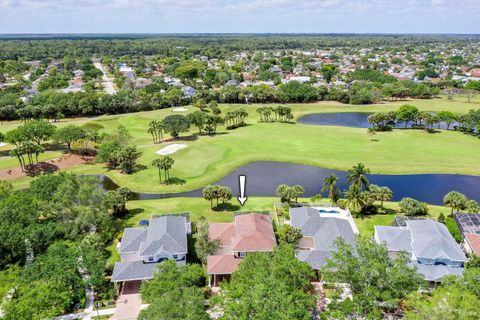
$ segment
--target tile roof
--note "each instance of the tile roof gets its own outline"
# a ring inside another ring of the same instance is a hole
[[[240,258],[236,258],[232,255],[213,255],[207,257],[207,274],[232,274],[237,270],[238,266],[242,259]]]
[[[276,240],[270,215],[260,214],[244,214],[240,215],[236,215],[233,223],[212,223],[209,227],[209,236],[211,240],[218,239],[222,243],[216,255],[207,256],[207,272],[210,274],[230,274],[235,272],[242,258],[235,258],[232,252],[249,252],[272,251],[276,244]]]
[[[209,230],[210,239],[220,239],[222,246],[229,247],[234,251],[244,252],[267,251],[272,251],[276,244],[276,240],[270,215],[262,214],[246,214],[235,216],[235,219],[233,223],[214,223],[210,225]]]
[[[467,241],[470,247],[475,255],[480,256],[480,234],[473,234],[467,233],[466,235],[465,233],[465,238]]]

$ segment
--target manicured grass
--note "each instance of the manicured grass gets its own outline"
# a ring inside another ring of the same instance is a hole
[[[396,213],[390,214],[383,214],[364,216],[359,216],[355,217],[355,220],[360,232],[360,236],[367,238],[373,237],[374,233],[374,225],[392,225],[394,221],[395,215],[398,215],[397,211],[399,207],[398,202],[389,202],[385,203],[385,207],[394,211]],[[440,213],[443,213],[446,218],[451,213],[451,209],[441,206],[428,205],[428,216],[424,216],[429,219],[437,220]]]
[[[146,131],[149,122],[154,119],[161,119],[173,113],[171,109],[167,109],[101,118],[94,120],[106,126],[104,132],[112,132],[119,124],[127,127],[141,153],[138,163],[146,168],[129,176],[114,170],[109,171],[102,164],[81,166],[71,170],[82,174],[97,173],[106,174],[118,184],[136,191],[151,192],[177,192],[195,189],[209,184],[221,178],[238,167],[252,162],[265,160],[298,163],[342,170],[346,170],[356,163],[361,162],[371,169],[372,173],[402,174],[413,173],[443,173],[480,175],[480,167],[477,162],[480,157],[480,140],[454,131],[443,131],[433,134],[420,130],[398,130],[377,134],[374,141],[367,135],[365,129],[276,123],[258,123],[257,105],[221,105],[223,113],[241,107],[246,108],[250,115],[247,120],[249,126],[230,131],[221,127],[217,136],[195,136],[196,128],[184,135],[192,138],[178,142],[189,146],[171,155],[175,162],[170,176],[185,180],[184,184],[159,185],[157,171],[150,165],[152,160],[159,157],[155,152],[169,143],[164,143],[156,145],[152,144],[151,137]],[[355,106],[332,103],[300,104],[291,106],[296,118],[309,113],[362,111],[367,112],[394,110],[405,101],[380,105],[368,106]],[[444,98],[440,99],[408,101],[423,110],[452,110],[456,112],[464,112],[476,106],[465,102],[462,97],[455,97],[459,101],[450,102]],[[189,107],[190,112],[195,108]]]
[[[126,222],[126,226],[138,226],[139,221],[145,219],[150,219],[153,214],[182,213],[189,211],[192,221],[196,221],[200,216],[204,216],[211,222],[231,222],[233,212],[242,211],[273,211],[274,207],[274,201],[278,202],[278,198],[268,197],[250,197],[242,208],[235,199],[232,199],[231,204],[225,211],[221,211],[211,210],[209,201],[202,198],[175,198],[155,200],[131,201],[127,203],[127,207],[130,211],[131,215]]]
[[[19,166],[19,162],[17,158],[15,158],[6,156],[1,158],[0,159],[0,169],[14,168],[15,167]],[[38,158],[40,162],[41,161],[44,161],[49,160],[60,157],[64,154],[62,151],[50,151],[52,152],[48,152],[40,154]],[[35,156],[34,159],[35,161]]]

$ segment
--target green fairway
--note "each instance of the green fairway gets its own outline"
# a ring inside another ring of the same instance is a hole
[[[159,185],[157,171],[150,165],[152,160],[161,157],[155,153],[169,143],[153,144],[150,136],[146,131],[149,122],[154,119],[161,119],[173,113],[171,109],[165,109],[133,114],[102,117],[94,120],[104,125],[106,133],[112,132],[120,125],[127,127],[141,153],[138,163],[146,168],[131,175],[126,175],[114,170],[108,170],[101,164],[79,166],[70,170],[81,174],[102,173],[107,175],[120,185],[135,191],[152,192],[178,192],[196,189],[218,180],[236,168],[254,161],[270,160],[311,165],[342,170],[346,170],[356,163],[361,162],[371,169],[372,173],[396,174],[419,173],[444,173],[480,175],[480,167],[477,162],[480,157],[480,140],[454,131],[442,131],[434,134],[419,130],[398,130],[377,134],[374,141],[366,134],[366,129],[277,123],[258,123],[259,116],[256,110],[260,105],[220,105],[223,113],[241,107],[246,108],[250,115],[247,120],[248,126],[234,130],[228,131],[221,127],[216,136],[196,136],[196,128],[192,128],[186,136],[190,136],[188,140],[174,141],[188,146],[170,156],[176,161],[171,172],[171,176],[185,181],[181,184]],[[343,105],[336,103],[321,102],[313,104],[299,104],[291,106],[296,119],[305,114],[327,112],[349,112],[353,111],[372,112],[397,109],[403,102],[397,102],[380,105],[364,106]],[[464,112],[478,105],[474,103],[467,104],[463,97],[456,97],[453,103],[444,98],[440,99],[408,101],[423,110]],[[15,165],[13,159],[0,159],[0,168],[4,168],[11,164]],[[80,119],[72,123],[83,123],[86,119]],[[189,112],[196,110],[189,106]]]

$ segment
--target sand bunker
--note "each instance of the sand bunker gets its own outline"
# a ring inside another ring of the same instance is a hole
[[[188,111],[188,108],[182,107],[176,107],[175,109],[174,107],[172,111],[175,112],[184,112]]]
[[[187,145],[179,144],[172,144],[158,150],[156,153],[160,155],[169,155],[174,153],[179,150],[187,147]]]

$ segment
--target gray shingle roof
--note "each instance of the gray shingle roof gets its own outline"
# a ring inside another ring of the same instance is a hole
[[[152,279],[154,274],[157,270],[160,263],[163,263],[163,261],[158,263],[144,263],[141,259],[136,261],[120,262],[115,263],[111,281],[114,282],[119,282],[139,280],[147,280]],[[182,265],[186,264],[186,259],[176,261],[177,264]]]
[[[186,227],[187,221],[185,217],[181,216],[159,216],[151,220],[147,230],[147,233],[145,241],[141,242],[139,248],[139,256],[151,256],[161,252],[165,252],[172,254],[187,253],[187,232]]]
[[[301,230],[303,236],[311,236],[314,240],[315,246],[315,250],[298,250],[297,257],[302,261],[309,263],[316,270],[320,269],[325,263],[335,249],[335,241],[341,236],[348,244],[356,246],[356,236],[349,222],[343,219],[331,217],[321,217],[317,209],[306,207],[300,208],[294,208],[290,209],[290,217],[292,226]]]
[[[118,249],[119,253],[135,252],[139,250],[140,243],[146,240],[147,233],[147,229],[143,227],[138,228],[128,228],[124,229],[124,231],[120,245]]]
[[[446,259],[454,261],[467,261],[467,259],[460,247],[455,241],[445,225],[441,223],[431,220],[417,220],[415,221],[407,221],[406,224],[407,228],[411,231],[413,250],[417,258],[434,259]]]
[[[155,272],[159,264],[157,263],[144,263],[141,259],[136,261],[124,262],[119,262],[115,263],[114,270],[112,276],[112,282],[119,282],[137,280],[145,280],[152,279]]]
[[[413,262],[412,265],[416,267],[421,275],[422,274],[427,281],[437,282],[441,282],[444,277],[448,275],[462,276],[464,268],[455,268],[442,265],[429,265],[421,264]]]
[[[148,227],[130,228],[125,228],[119,249],[119,253],[135,252],[139,252],[139,256],[150,256],[162,251],[172,254],[187,253],[187,222],[185,217],[181,216],[159,216],[151,219]]]
[[[375,234],[381,243],[385,243],[389,250],[397,251],[401,251],[403,250],[409,252],[413,251],[411,244],[411,240],[410,233],[408,230],[396,227],[384,226],[375,226]]]

